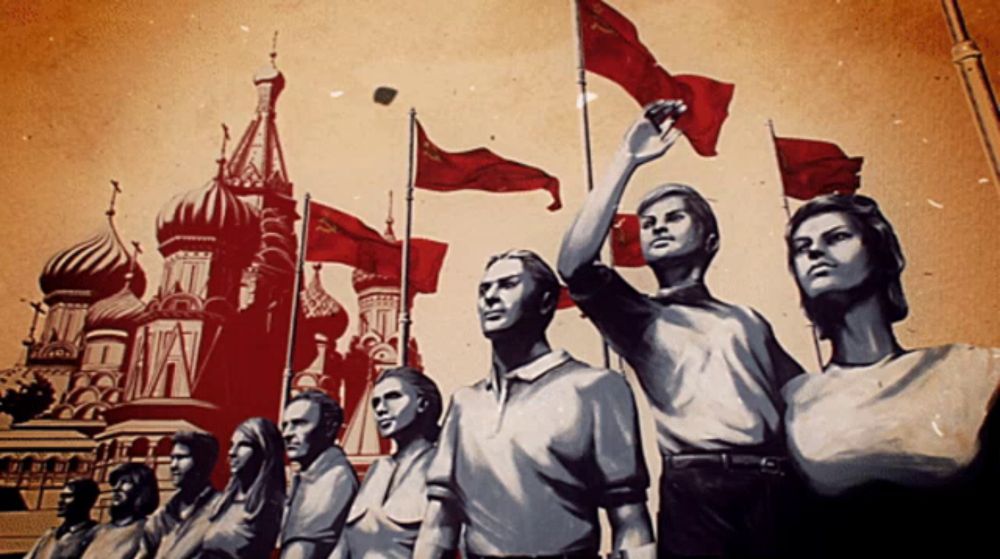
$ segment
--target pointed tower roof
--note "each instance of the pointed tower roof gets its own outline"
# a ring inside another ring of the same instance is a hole
[[[258,93],[258,102],[255,115],[240,139],[227,165],[226,173],[229,184],[237,194],[260,194],[269,192],[286,196],[291,196],[291,189],[275,122],[275,108],[277,100],[285,85],[284,75],[276,68],[275,59],[278,54],[272,50],[270,64],[259,70],[255,75],[253,81]]]

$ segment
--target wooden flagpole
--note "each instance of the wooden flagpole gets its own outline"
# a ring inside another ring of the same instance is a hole
[[[414,195],[414,144],[416,121],[416,112],[414,107],[409,110],[409,140],[408,163],[408,176],[406,194],[406,214],[403,245],[401,282],[401,311],[399,321],[399,366],[407,366],[409,357],[409,344],[412,320],[410,314],[410,245],[412,226],[412,215]]]
[[[279,423],[291,394],[293,370],[292,371],[297,335],[297,321],[300,303],[300,292],[302,288],[302,280],[304,272],[304,265],[306,250],[311,197],[309,193],[305,193],[303,203],[304,207],[300,234],[299,251],[293,284],[293,288],[288,339],[286,346],[286,356],[284,372],[282,382],[282,388],[279,413]]]
[[[790,222],[792,216],[789,203],[788,196],[785,191],[783,172],[784,166],[781,157],[781,153],[778,147],[777,140],[772,120],[768,118],[768,126],[775,152],[775,156],[779,169],[779,182],[781,189],[784,210],[786,214],[786,218]],[[810,321],[810,328],[814,349],[819,367],[823,369],[823,360],[822,349],[820,343],[818,330],[815,324]]]
[[[585,59],[580,13],[580,7],[579,0],[574,0],[574,13],[577,41],[578,69],[578,77],[577,82],[579,87],[584,145],[585,169],[588,193],[593,190],[594,186],[592,156],[589,121]],[[602,336],[603,367],[610,368],[611,359],[609,346]]]

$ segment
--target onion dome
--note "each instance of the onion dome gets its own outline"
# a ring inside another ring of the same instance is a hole
[[[313,328],[327,336],[328,341],[336,340],[346,331],[348,324],[348,315],[344,309],[322,286],[320,275],[321,265],[315,264],[313,277],[306,289],[302,291],[300,297],[302,312],[305,320],[312,323]]]
[[[84,330],[89,331],[105,329],[129,331],[137,324],[140,316],[145,311],[145,304],[130,290],[124,287],[120,291],[106,298],[99,300],[90,307],[86,315]]]
[[[103,299],[112,294],[124,284],[132,264],[132,257],[117,234],[112,220],[113,212],[109,212],[107,225],[87,240],[73,245],[53,255],[45,265],[39,279],[40,288],[47,297],[61,291],[76,292],[92,301]],[[145,292],[146,278],[142,269],[137,266],[128,284],[129,290],[139,297]]]
[[[375,288],[394,288],[398,291],[401,287],[401,278],[397,275],[393,274],[389,275],[373,273],[360,269],[355,269],[352,274],[352,284],[356,293],[360,293],[368,289]]]
[[[213,239],[234,244],[245,244],[249,238],[255,242],[258,234],[258,217],[255,210],[236,196],[217,180],[213,179],[206,186],[180,195],[172,199],[162,208],[157,218],[157,238],[162,248],[170,240],[176,238],[188,238]]]

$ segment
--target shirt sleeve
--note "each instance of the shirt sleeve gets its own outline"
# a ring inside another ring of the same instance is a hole
[[[341,534],[350,506],[357,494],[358,482],[349,465],[339,464],[325,473],[314,483],[307,487],[300,485],[298,491],[303,491],[302,500],[298,503],[294,512],[290,514],[290,518],[282,538],[283,545],[298,540],[308,541],[324,546],[327,553],[334,547]]]
[[[594,454],[597,474],[598,504],[604,508],[645,502],[650,480],[643,453],[636,407],[632,391],[622,376],[609,372],[596,391],[593,400],[593,420]]]
[[[769,322],[757,312],[753,310],[753,315],[756,320],[763,335],[763,351],[766,364],[774,383],[774,388],[779,391],[788,381],[804,372],[802,368],[784,349],[779,343]]]
[[[445,501],[452,501],[457,499],[457,490],[455,486],[454,471],[459,432],[458,427],[460,413],[455,394],[451,399],[439,438],[435,453],[427,472],[427,498]]]
[[[572,299],[583,312],[595,325],[614,350],[628,359],[636,350],[649,345],[642,343],[648,329],[658,316],[656,303],[635,289],[615,270],[597,262],[581,268],[571,277],[565,278]]]

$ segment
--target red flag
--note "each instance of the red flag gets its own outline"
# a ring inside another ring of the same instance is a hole
[[[574,307],[576,306],[570,295],[567,287],[561,285],[560,289],[556,307],[556,310],[562,310]]]
[[[448,247],[446,243],[420,238],[412,238],[410,242],[410,284],[415,292],[431,294],[437,291],[439,276]]]
[[[309,222],[307,226],[306,259],[312,261],[326,261],[343,263],[372,273],[393,277],[401,277],[402,251],[402,242],[386,238],[356,217],[321,204],[310,202]],[[410,284],[417,293],[435,293],[448,244],[428,239],[411,238]]]
[[[852,194],[860,187],[859,173],[863,163],[863,157],[848,157],[840,147],[833,143],[822,141],[774,137],[784,191],[787,196],[802,200],[808,200],[820,195],[832,193]]]
[[[414,187],[436,191],[477,190],[501,193],[540,190],[548,191],[554,200],[546,209],[554,211],[562,207],[559,190],[559,180],[537,168],[505,159],[484,148],[480,148],[458,153],[445,152],[429,140],[421,124],[417,121],[418,141],[417,167]]]
[[[354,216],[315,202],[310,202],[309,222],[307,226],[307,242],[305,259],[312,261],[326,261],[343,263],[373,273],[389,275],[394,272],[398,274],[400,259],[399,247]]]
[[[612,265],[620,267],[641,267],[646,264],[639,239],[639,217],[634,214],[616,214],[612,225],[610,242]]]
[[[677,120],[677,128],[683,132],[696,152],[703,156],[716,156],[716,144],[734,92],[734,85],[695,75],[671,75],[659,65],[654,56],[639,39],[636,27],[623,15],[600,0],[579,0],[579,22],[586,69],[618,83],[642,106],[660,99],[682,99],[689,109]]]

